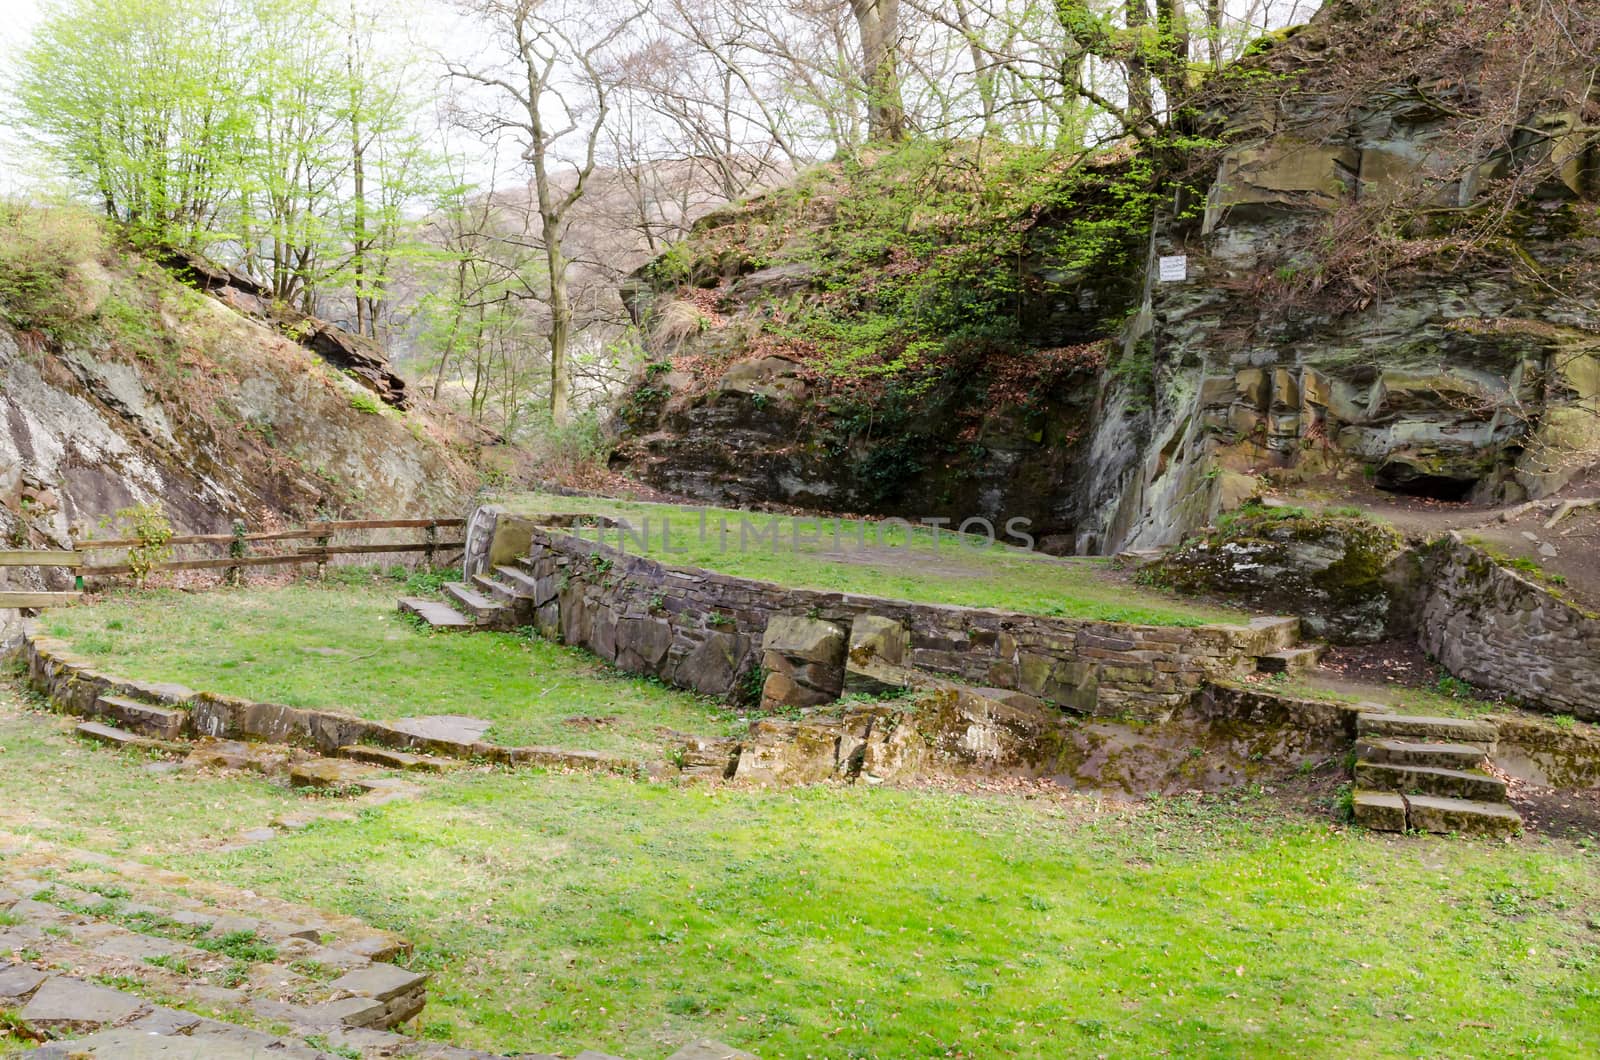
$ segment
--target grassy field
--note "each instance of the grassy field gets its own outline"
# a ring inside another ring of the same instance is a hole
[[[51,612],[46,627],[101,667],[137,679],[175,681],[199,689],[296,706],[344,710],[366,718],[391,719],[430,714],[462,714],[493,721],[488,738],[502,744],[535,744],[659,757],[661,727],[714,736],[743,728],[719,703],[613,670],[584,652],[512,633],[428,634],[397,614],[394,601],[404,587],[383,577],[367,583],[211,592],[199,595],[162,591],[113,597],[95,605]]]
[[[696,567],[801,588],[850,592],[935,603],[995,608],[1033,614],[1076,616],[1159,625],[1189,625],[1246,620],[1247,613],[1197,602],[1135,584],[1103,558],[1057,558],[1018,547],[996,526],[997,543],[924,528],[880,524],[773,515],[723,509],[523,493],[497,500],[508,508],[530,514],[559,513],[603,514],[626,519],[636,533],[625,537],[616,530],[603,531],[605,542],[676,565]],[[596,529],[581,531],[594,540]]]
[[[650,784],[618,778],[484,770],[427,780],[424,795],[231,853],[212,851],[206,840],[262,823],[298,798],[263,781],[147,773],[137,757],[76,746],[49,716],[17,714],[13,695],[0,686],[0,801],[8,823],[66,843],[150,854],[190,874],[361,916],[416,940],[415,963],[435,976],[421,1031],[501,1051],[598,1049],[653,1060],[694,1035],[711,1034],[772,1060],[809,1057],[957,1057],[1582,1056],[1600,1051],[1600,990],[1595,984],[1600,877],[1594,849],[1532,838],[1513,844],[1374,837],[1281,809],[1263,794],[1104,806],[1090,796],[1021,797],[870,788],[771,791]]]

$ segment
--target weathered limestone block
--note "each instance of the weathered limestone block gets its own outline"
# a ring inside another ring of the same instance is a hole
[[[851,626],[843,690],[850,693],[881,694],[901,685],[884,681],[870,673],[874,663],[895,667],[902,665],[909,650],[910,634],[903,625],[891,619],[874,615],[863,615],[855,618]]]
[[[764,719],[754,724],[740,754],[734,779],[767,784],[779,783],[788,784],[815,783],[834,777],[839,767],[838,751],[841,728],[838,721],[793,722],[774,719]]]
[[[1093,714],[1097,710],[1099,678],[1096,666],[1088,660],[1061,658],[1029,652],[1019,655],[1019,687],[1021,691],[1056,704]]]
[[[773,710],[788,706],[815,706],[838,699],[845,685],[846,632],[836,623],[794,615],[776,615],[769,620],[763,639],[763,664],[768,674],[762,693],[763,709]]]
[[[658,673],[673,642],[674,636],[670,623],[663,617],[650,616],[646,617],[625,617],[618,623],[617,638],[617,665],[622,669],[634,672],[652,674]]]

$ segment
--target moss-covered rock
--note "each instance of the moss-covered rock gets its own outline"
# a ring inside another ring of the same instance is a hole
[[[1397,578],[1405,548],[1404,537],[1391,527],[1364,517],[1316,514],[1297,508],[1267,508],[1251,505],[1226,519],[1220,528],[1191,540],[1142,572],[1140,576],[1185,592],[1234,598],[1261,610],[1299,615],[1307,632],[1339,644],[1378,641],[1393,629]]]

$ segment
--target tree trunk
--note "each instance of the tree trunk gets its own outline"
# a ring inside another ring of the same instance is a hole
[[[558,240],[547,237],[545,241],[549,283],[551,323],[549,336],[551,393],[550,410],[553,423],[558,426],[566,425],[569,416],[570,368],[568,361],[568,347],[573,315],[569,299],[566,263]],[[547,232],[555,227],[547,223]]]
[[[867,98],[869,141],[890,142],[903,140],[905,136],[905,117],[896,59],[899,33],[898,24],[899,0],[849,0],[860,30]]]
[[[1137,43],[1131,50],[1126,66],[1127,80],[1128,108],[1131,126],[1138,129],[1146,129],[1153,124],[1154,110],[1154,95],[1151,70],[1145,48]],[[1149,24],[1149,11],[1145,0],[1125,0],[1125,22],[1128,29],[1133,32]]]

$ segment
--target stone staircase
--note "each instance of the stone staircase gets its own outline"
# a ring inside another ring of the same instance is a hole
[[[1498,739],[1498,729],[1492,722],[1439,717],[1397,715],[1372,712],[1358,715],[1353,807],[1356,822],[1374,830],[1399,832],[1416,831],[1496,836],[1510,835],[1521,831],[1522,818],[1509,803],[1506,783],[1482,770]]]
[[[533,578],[515,566],[494,566],[491,575],[475,574],[469,582],[450,582],[442,587],[444,601],[420,597],[403,597],[398,602],[399,611],[415,615],[433,630],[444,632],[514,629],[531,623],[533,619]]]

